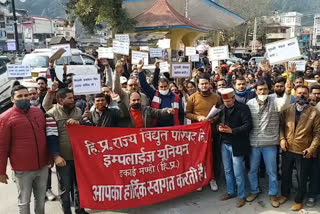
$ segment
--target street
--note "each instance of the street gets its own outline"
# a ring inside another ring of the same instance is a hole
[[[208,186],[201,192],[194,192],[178,198],[152,205],[130,209],[111,211],[105,211],[91,210],[87,209],[88,213],[107,214],[196,214],[231,214],[235,213],[240,214],[255,214],[259,213],[264,214],[270,214],[301,213],[289,211],[293,201],[291,200],[277,209],[271,207],[268,197],[265,193],[267,192],[267,180],[265,177],[262,181],[263,194],[259,195],[258,199],[251,203],[247,203],[243,208],[236,208],[236,199],[232,199],[224,202],[219,201],[219,197],[223,192],[220,188],[219,192],[212,192]],[[10,179],[8,185],[0,184],[0,214],[13,214],[18,213],[17,200],[17,192],[15,184],[11,181],[11,170],[9,165],[8,167],[7,173]],[[48,201],[46,204],[46,214],[63,214],[58,201]],[[57,180],[55,170],[53,168],[52,179],[52,184],[53,192],[57,195]],[[304,208],[308,214],[316,214],[320,213],[320,205],[319,202],[315,208]],[[31,205],[31,210],[33,210],[33,202]],[[224,190],[226,188],[220,187]]]

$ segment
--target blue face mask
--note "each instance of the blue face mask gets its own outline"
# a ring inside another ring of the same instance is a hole
[[[236,90],[236,94],[242,97],[246,95],[246,90],[245,90],[241,92],[240,92]]]
[[[26,111],[30,109],[31,103],[30,105],[30,100],[23,99],[25,100],[19,100],[15,102],[15,105],[20,109]]]

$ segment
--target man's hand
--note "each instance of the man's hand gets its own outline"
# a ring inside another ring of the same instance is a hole
[[[123,63],[119,60],[118,60],[115,67],[116,72],[118,72],[121,76],[123,72]]]
[[[7,180],[9,180],[8,176],[6,174],[4,175],[0,175],[0,183],[8,184]]]
[[[288,147],[289,149],[287,141],[284,139],[280,141],[280,146],[283,151],[287,151]]]
[[[224,124],[219,124],[219,132],[232,134],[232,129],[228,126]]]
[[[236,64],[232,64],[229,70],[229,73],[232,73],[239,69],[239,65],[235,63]]]
[[[66,121],[67,125],[79,125],[80,124],[79,121],[77,121],[71,118],[72,119],[70,119]]]
[[[156,61],[155,64],[155,68],[158,69],[160,68],[160,61]]]
[[[294,74],[296,73],[296,63],[292,63],[290,67],[288,68],[288,72]]]
[[[60,167],[66,166],[66,161],[60,156],[56,156],[54,159],[55,164]]]
[[[263,71],[265,73],[271,73],[272,70],[270,64],[268,60],[263,60],[261,63],[261,67],[260,65],[261,71]]]
[[[308,148],[304,150],[303,153],[303,158],[307,158],[307,159],[311,158],[313,154],[309,148]]]
[[[197,119],[199,122],[207,121],[205,116],[198,116]]]
[[[51,89],[52,91],[56,91],[57,90],[59,86],[59,82],[57,80],[55,76],[54,81],[52,84]]]
[[[172,108],[168,108],[167,111],[168,114],[172,114],[172,116],[175,112],[176,111]]]
[[[290,95],[292,91],[293,87],[292,81],[289,79],[288,79],[285,86],[285,93],[288,95]]]
[[[143,59],[142,61],[141,59],[137,65],[137,69],[139,73],[142,72],[142,69],[144,65]]]

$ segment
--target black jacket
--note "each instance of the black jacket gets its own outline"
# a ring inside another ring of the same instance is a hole
[[[118,127],[118,123],[120,119],[120,111],[116,109],[111,108],[107,108],[100,116],[99,113],[95,110],[92,112],[90,112],[90,120],[89,118],[90,123],[94,126],[103,127]]]
[[[220,108],[221,110],[219,114],[219,122],[229,126],[232,130],[232,134],[220,133],[219,139],[221,140],[222,135],[228,139],[232,144],[233,154],[235,156],[242,156],[250,153],[250,148],[249,134],[252,128],[252,119],[249,107],[245,104],[235,101],[233,109],[227,122],[225,119],[225,114],[226,108],[223,104]]]

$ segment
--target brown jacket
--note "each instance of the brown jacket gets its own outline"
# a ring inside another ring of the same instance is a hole
[[[299,120],[296,127],[295,125],[296,109],[295,104],[291,104],[289,108],[285,109],[282,114],[281,122],[280,135],[280,140],[285,139],[288,143],[288,147],[289,145],[288,151],[295,153],[301,154],[305,149],[310,148],[312,152],[315,152],[320,142],[320,115],[318,110],[314,107],[310,106],[305,108],[302,112]]]
[[[204,96],[200,94],[201,93],[197,91],[189,97],[187,104],[186,111],[186,117],[192,121],[192,123],[198,122],[197,116],[207,116],[213,106],[216,105],[217,108],[221,105],[219,96],[214,93],[212,93],[208,96]]]

